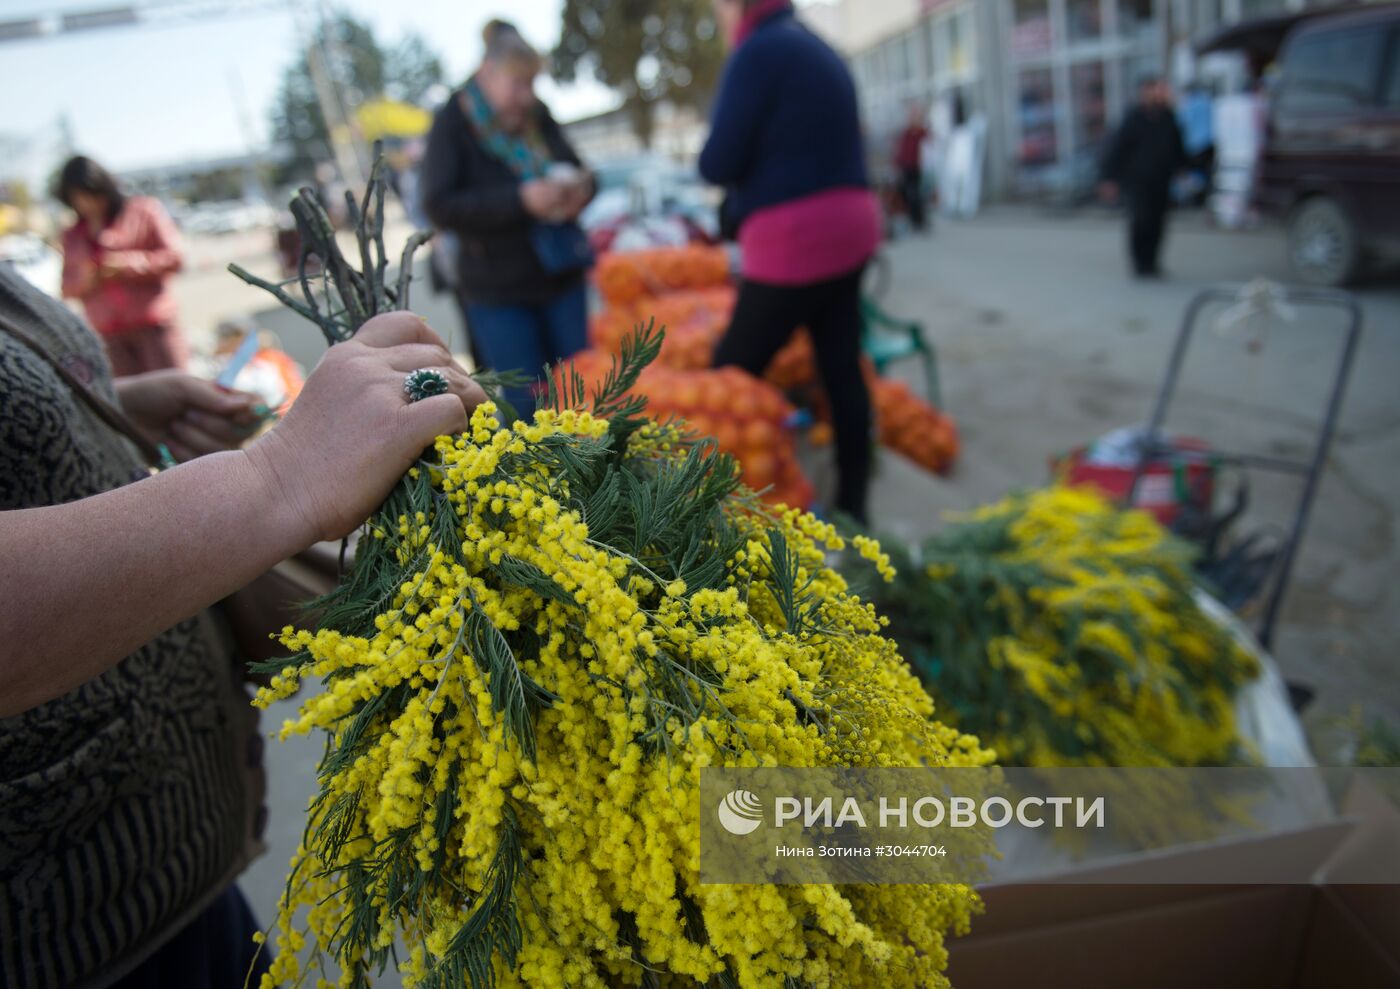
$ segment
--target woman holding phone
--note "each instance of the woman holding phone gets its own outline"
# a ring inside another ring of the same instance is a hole
[[[176,322],[176,304],[169,282],[182,266],[182,252],[177,228],[159,202],[151,197],[125,195],[110,172],[88,157],[76,156],[67,161],[59,173],[56,196],[76,214],[76,221],[61,234],[64,258],[62,288],[65,297],[81,300],[89,322],[102,337],[115,377],[185,366],[187,346]]]
[[[812,337],[819,369],[833,412],[839,480],[835,508],[864,521],[872,451],[870,398],[861,373],[860,279],[881,238],[880,210],[868,183],[855,87],[841,58],[796,19],[790,0],[715,0],[716,17],[732,48],[715,104],[711,133],[700,159],[700,172],[707,181],[727,188],[725,228],[737,231],[743,255],[742,282],[731,326],[716,351],[715,365],[735,365],[759,376],[797,328],[805,325]]]
[[[436,228],[455,234],[459,240],[458,283],[467,321],[488,363],[498,371],[518,370],[537,377],[545,365],[560,361],[586,346],[586,294],[583,275],[592,258],[576,219],[595,191],[593,182],[544,104],[534,94],[534,81],[543,59],[511,24],[493,19],[484,30],[486,50],[480,69],[436,113],[422,167],[422,196],[425,209]],[[534,409],[534,389],[508,389],[506,396],[523,417]]]

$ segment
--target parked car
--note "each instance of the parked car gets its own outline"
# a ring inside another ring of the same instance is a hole
[[[1286,220],[1289,259],[1298,279],[1312,284],[1341,285],[1355,278],[1369,261],[1400,254],[1400,2],[1308,18],[1286,36],[1279,58],[1281,71],[1269,105],[1265,142],[1256,177],[1255,202],[1260,211]]]
[[[717,233],[717,194],[695,175],[656,154],[601,162],[595,169],[598,193],[579,218],[596,252],[602,252],[628,244],[633,247],[694,241],[713,242]]]
[[[263,228],[276,224],[277,211],[265,203],[235,200],[235,201],[203,203],[189,207],[177,215],[177,220],[184,231],[189,234],[220,235]]]

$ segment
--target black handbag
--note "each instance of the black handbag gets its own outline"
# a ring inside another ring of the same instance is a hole
[[[594,261],[594,253],[584,232],[578,223],[572,221],[563,223],[536,222],[531,229],[531,239],[537,256],[546,274],[560,275],[590,267]]]

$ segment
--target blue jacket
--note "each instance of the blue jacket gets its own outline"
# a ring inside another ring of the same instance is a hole
[[[831,48],[800,23],[789,8],[763,20],[733,53],[723,73],[712,120],[712,131],[698,161],[700,173],[708,182],[729,188],[727,221],[737,227],[747,216],[760,209],[830,189],[868,186],[856,90],[844,62]]]

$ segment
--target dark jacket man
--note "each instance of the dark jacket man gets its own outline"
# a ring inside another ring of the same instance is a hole
[[[1106,148],[1101,167],[1101,193],[1109,200],[1125,195],[1130,217],[1130,248],[1135,271],[1138,276],[1159,275],[1158,257],[1165,228],[1173,177],[1188,163],[1183,139],[1171,102],[1170,90],[1161,81],[1153,80],[1143,84],[1140,102],[1127,114]]]

